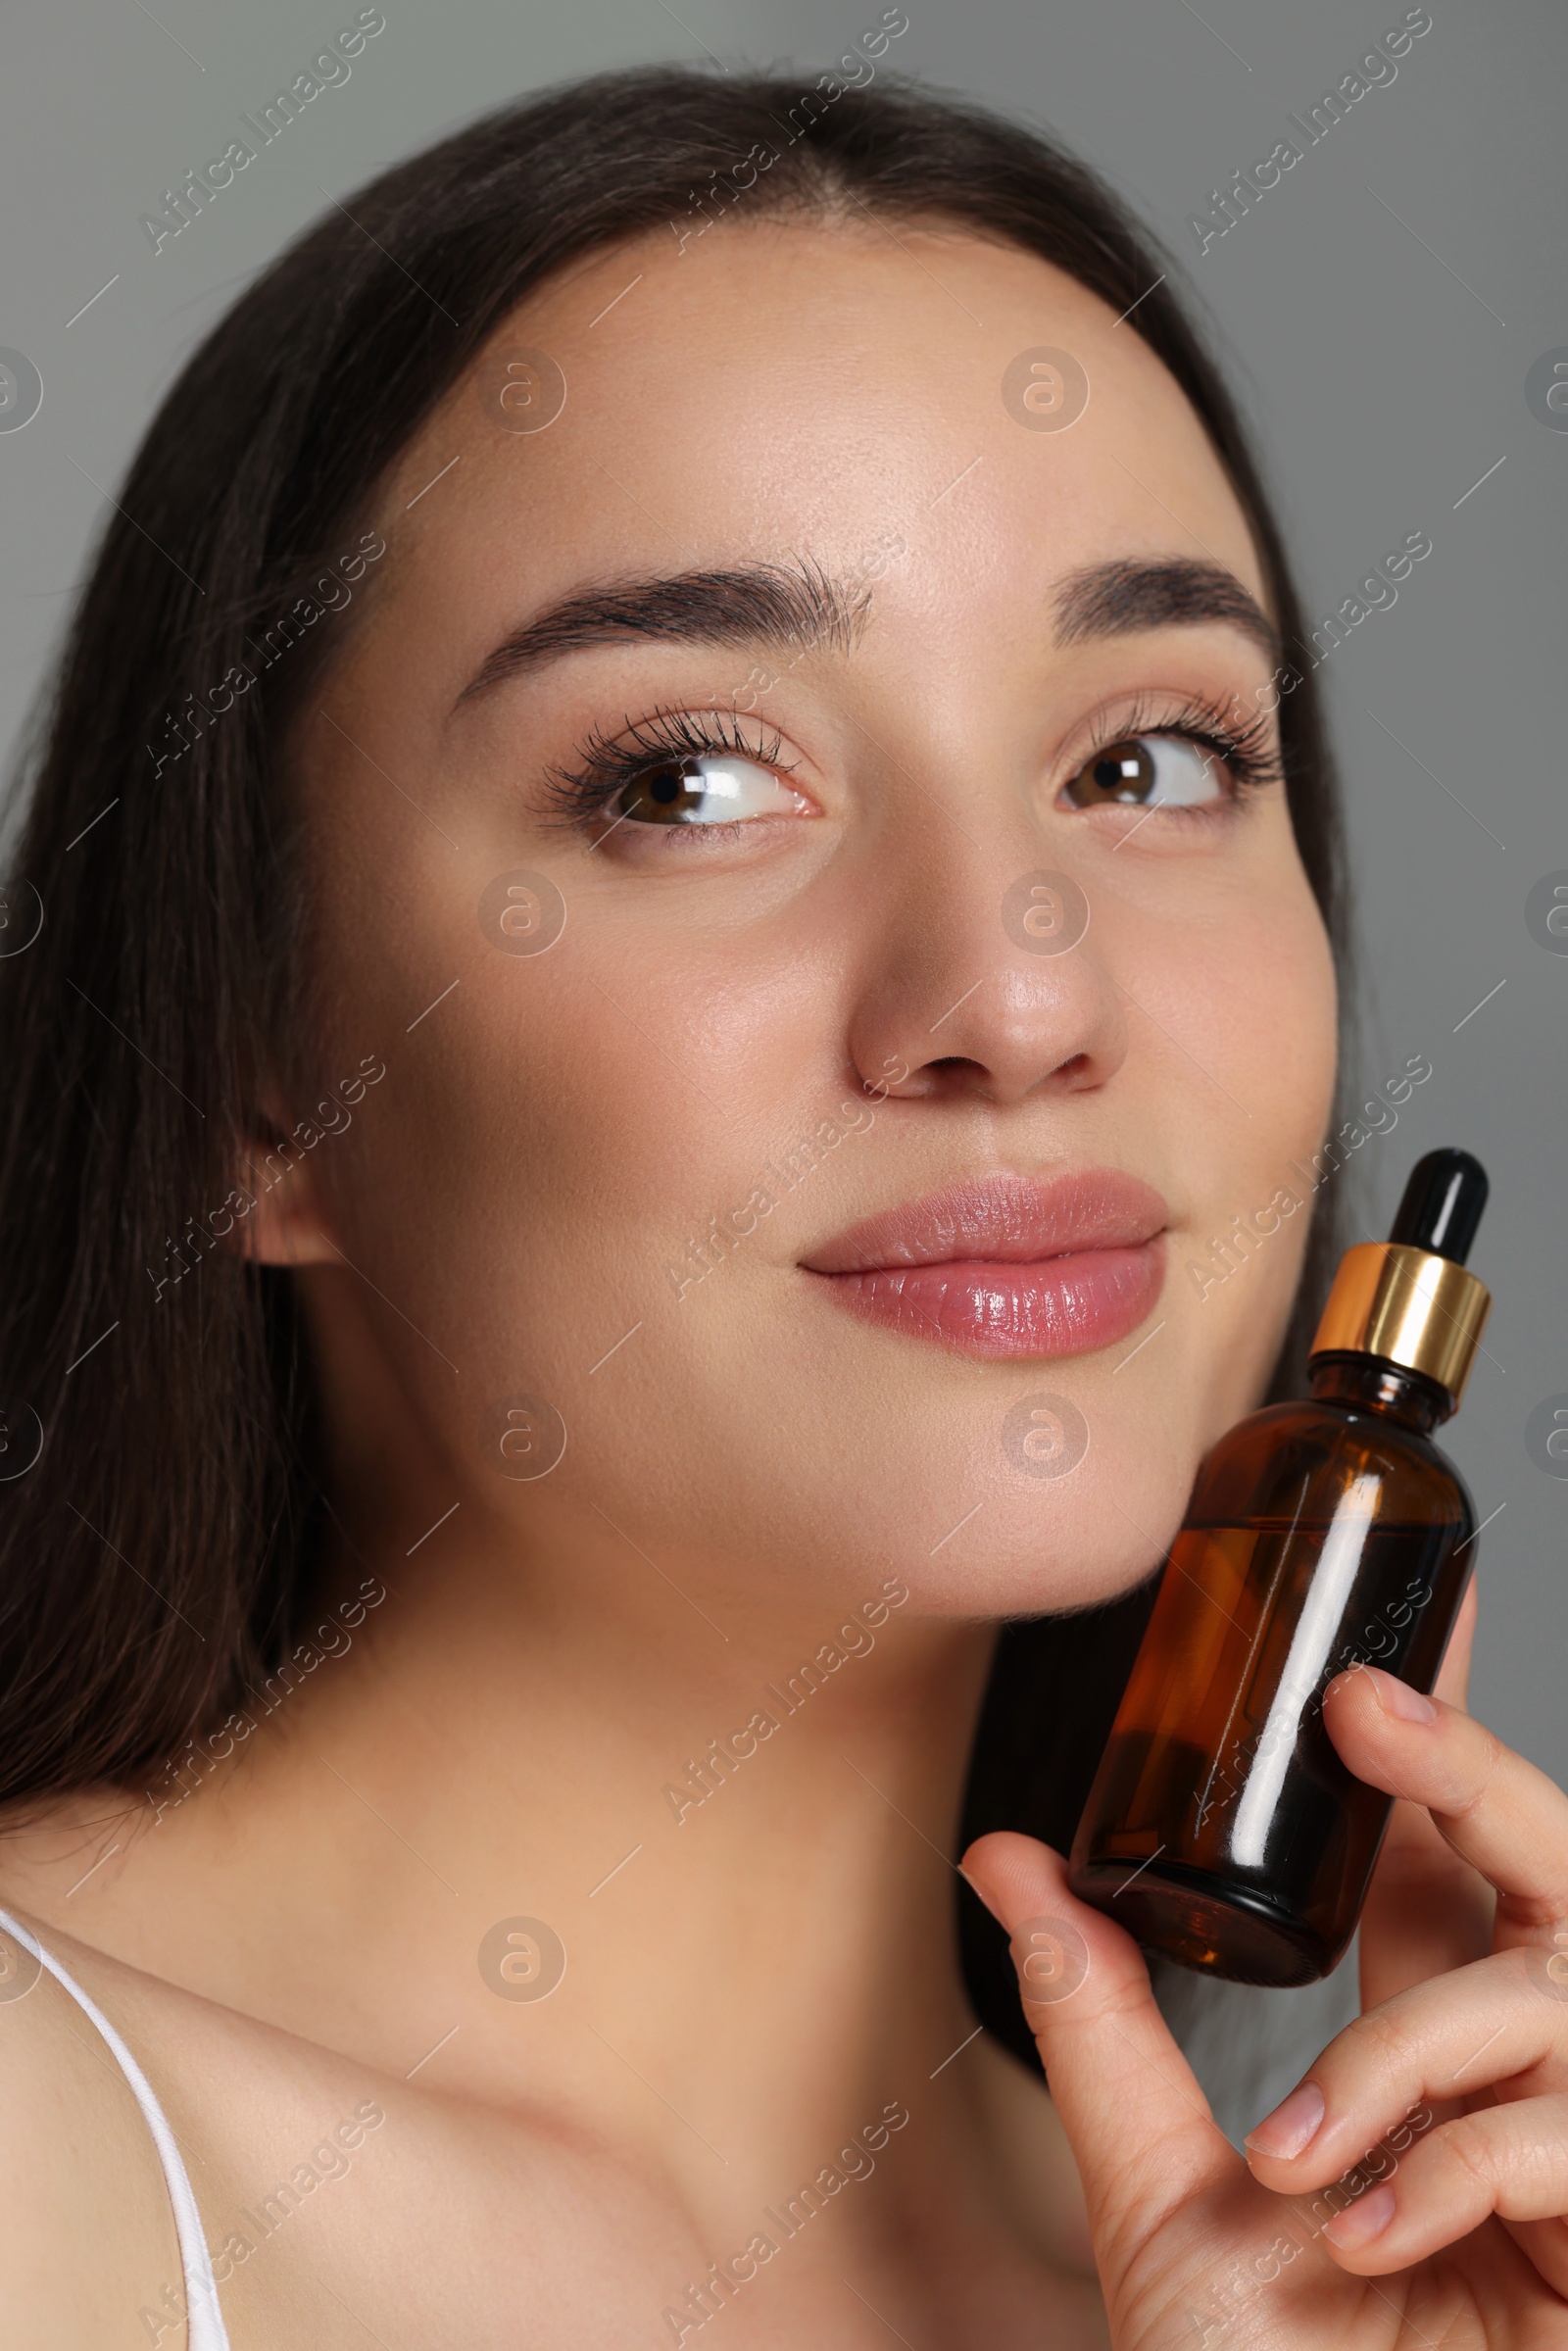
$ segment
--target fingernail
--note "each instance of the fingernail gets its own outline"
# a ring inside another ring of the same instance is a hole
[[[1385,1711],[1400,1719],[1414,1723],[1429,1723],[1436,1719],[1437,1709],[1429,1698],[1395,1677],[1380,1669],[1374,1669],[1374,1689],[1380,1704]]]
[[[1315,2083],[1305,2082],[1296,2090],[1250,2133],[1244,2143],[1267,2156],[1290,2159],[1300,2153],[1317,2131],[1325,2112],[1325,2096]]]
[[[1391,2185],[1381,2184],[1370,2189],[1355,2203],[1348,2207],[1324,2227],[1323,2234],[1340,2249],[1360,2248],[1385,2231],[1394,2218],[1396,2207],[1396,2195]]]

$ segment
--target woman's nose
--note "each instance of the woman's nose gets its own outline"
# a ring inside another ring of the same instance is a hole
[[[1010,1105],[1037,1094],[1087,1091],[1104,1084],[1125,1059],[1128,1039],[1124,1004],[1104,958],[1108,940],[1095,932],[1094,909],[1078,879],[1068,870],[1043,869],[1008,876],[992,858],[967,854],[906,877],[890,895],[852,1018],[848,1048],[862,1081],[905,1099],[952,1097]],[[908,1074],[890,1085],[888,1072],[901,1064]]]

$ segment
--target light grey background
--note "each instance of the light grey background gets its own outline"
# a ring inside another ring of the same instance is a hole
[[[1379,1234],[1417,1152],[1449,1141],[1479,1151],[1494,1192],[1474,1262],[1496,1297],[1485,1353],[1448,1441],[1480,1506],[1484,1614],[1471,1703],[1506,1739],[1568,1781],[1568,1587],[1563,1556],[1568,1490],[1528,1457],[1523,1431],[1534,1406],[1568,1386],[1563,1228],[1563,1018],[1568,963],[1526,932],[1529,886],[1568,862],[1561,718],[1568,442],[1526,409],[1527,367],[1568,338],[1562,229],[1568,215],[1568,17],[1559,0],[1431,0],[1432,30],[1233,230],[1201,254],[1187,220],[1233,171],[1261,158],[1403,13],[1400,0],[904,0],[911,23],[887,64],[978,96],[1061,135],[1122,189],[1178,257],[1260,442],[1314,619],[1333,610],[1383,554],[1419,529],[1434,541],[1392,609],[1371,613],[1322,669],[1346,778],[1364,959],[1354,1072],[1369,1088],[1418,1053],[1434,1066],[1393,1134],[1372,1141],[1353,1165],[1359,1221]],[[179,364],[255,269],[332,198],[484,108],[561,76],[654,59],[799,68],[805,84],[881,16],[880,0],[600,0],[515,9],[485,0],[385,0],[386,30],[194,224],[156,256],[137,221],[356,14],[316,0],[10,0],[0,74],[0,206],[6,228],[0,344],[24,350],[43,373],[43,409],[24,431],[0,434],[0,592],[5,618],[0,738],[14,742],[100,520],[148,415]]]

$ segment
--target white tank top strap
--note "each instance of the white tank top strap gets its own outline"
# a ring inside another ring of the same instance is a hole
[[[0,1929],[30,1952],[80,2007],[108,2046],[133,2091],[157,2147],[171,2199],[182,2262],[186,2310],[188,2351],[230,2351],[207,2241],[185,2165],[164,2110],[143,2072],[119,2033],[81,1986],[23,1925],[0,1909]]]

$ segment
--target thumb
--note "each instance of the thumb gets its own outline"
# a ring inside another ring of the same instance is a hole
[[[1024,2009],[1082,2179],[1098,2258],[1108,2291],[1107,2255],[1122,2275],[1174,2210],[1239,2174],[1242,2161],[1215,2122],[1202,2091],[1156,2006],[1142,1954],[1130,1934],[1069,1892],[1062,1858],[1045,1844],[1015,1833],[993,1833],[979,1838],[962,1857],[961,1872],[1009,1935]]]

